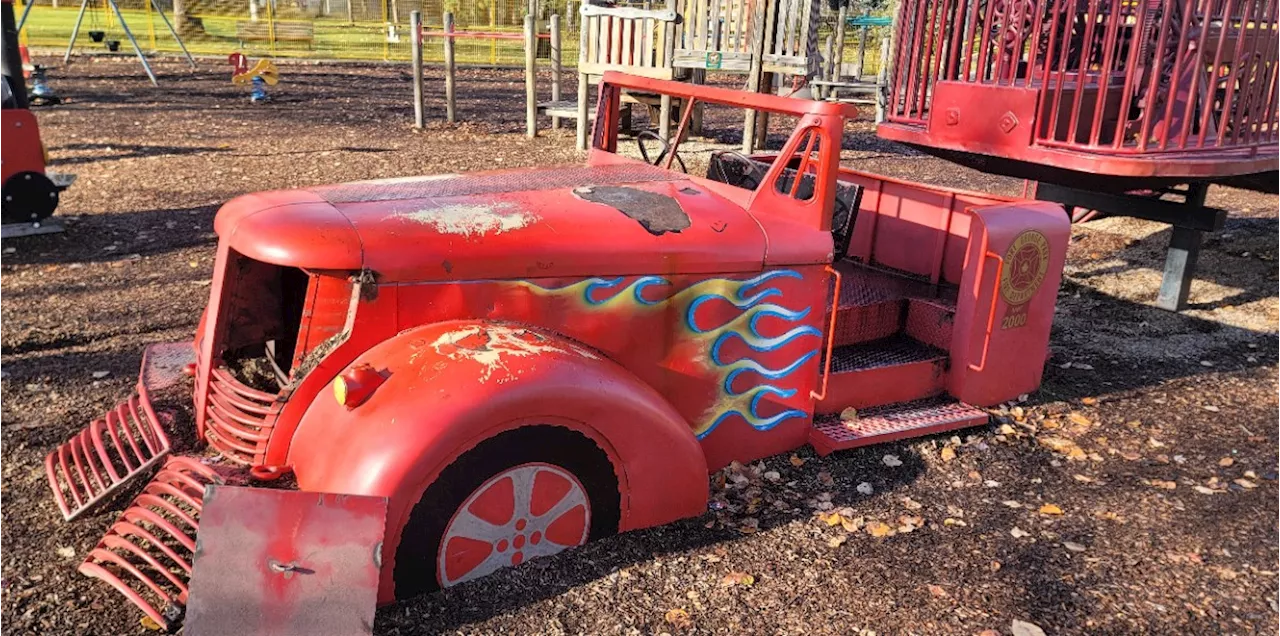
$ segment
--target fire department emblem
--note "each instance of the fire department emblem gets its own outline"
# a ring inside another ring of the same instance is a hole
[[[1034,230],[1026,230],[1016,237],[1004,255],[1004,266],[1001,281],[1001,295],[1009,305],[1022,305],[1032,298],[1044,280],[1049,265],[1049,247],[1047,239],[1042,233]]]

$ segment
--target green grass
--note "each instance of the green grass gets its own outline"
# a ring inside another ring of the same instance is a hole
[[[196,15],[203,23],[203,32],[183,36],[183,41],[192,54],[224,56],[237,51],[253,57],[294,57],[320,59],[334,59],[407,61],[411,58],[407,23],[399,27],[400,43],[388,43],[386,24],[363,22],[351,24],[340,18],[327,18],[311,20],[281,20],[276,23],[309,22],[314,25],[314,39],[310,43],[290,41],[247,41],[242,44],[236,35],[238,22],[248,22],[248,15]],[[77,7],[61,7],[35,6],[23,30],[29,47],[65,49],[75,23]],[[457,61],[461,64],[523,65],[523,45],[517,40],[458,40]],[[123,10],[124,19],[145,52],[178,53],[180,49],[158,15],[140,10]],[[106,12],[92,9],[86,15],[77,42],[77,51],[106,51],[106,43],[95,43],[87,36],[90,29],[107,31],[106,40],[120,40],[122,50],[128,50],[129,45],[117,20]],[[443,40],[436,38],[427,38],[423,57],[429,62],[443,62]],[[565,63],[571,65],[574,51],[566,50]]]

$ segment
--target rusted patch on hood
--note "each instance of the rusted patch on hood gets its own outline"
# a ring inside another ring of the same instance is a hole
[[[485,203],[481,202],[465,202],[400,213],[393,215],[398,218],[431,226],[439,233],[457,235],[469,238],[475,236],[494,235],[527,227],[537,221],[537,217],[514,204],[506,202]]]
[[[669,232],[677,233],[691,226],[691,220],[676,198],[657,193],[625,186],[584,186],[573,190],[574,195],[583,200],[612,207],[637,222],[647,231],[656,236]]]

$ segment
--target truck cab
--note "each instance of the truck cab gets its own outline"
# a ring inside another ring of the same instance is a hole
[[[388,504],[377,591],[383,603],[462,582],[612,533],[662,524],[705,512],[709,471],[811,445],[820,453],[984,423],[983,407],[1015,398],[1038,387],[1068,238],[1068,222],[1060,206],[936,188],[867,174],[840,166],[840,144],[852,107],[607,73],[602,82],[592,145],[585,165],[382,180],[248,195],[225,204],[214,223],[220,239],[210,300],[192,346],[170,345],[145,357],[138,396],[51,455],[45,465],[64,516],[75,516],[170,451],[173,428],[149,403],[157,377],[177,385],[173,369],[185,366],[194,377],[193,424],[210,466],[191,482],[224,480],[228,470],[265,482],[290,473],[302,491],[386,497]],[[780,151],[749,156],[719,150],[696,175],[676,169],[693,106],[703,102],[795,116],[799,123]],[[622,91],[669,94],[687,104],[677,131],[648,163],[619,153],[618,123]],[[125,538],[100,544],[81,570],[125,591],[155,620],[171,620],[159,607],[185,604],[186,589],[159,593],[174,581],[138,565],[124,574],[100,567],[113,559],[133,559]],[[204,489],[178,485],[181,495],[198,503]],[[134,505],[155,510],[157,494]]]

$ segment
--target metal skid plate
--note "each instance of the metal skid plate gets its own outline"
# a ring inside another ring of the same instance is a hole
[[[187,636],[220,636],[228,634],[335,635],[371,634],[374,617],[387,506],[387,498],[211,485],[206,489],[196,549],[184,631]]]

